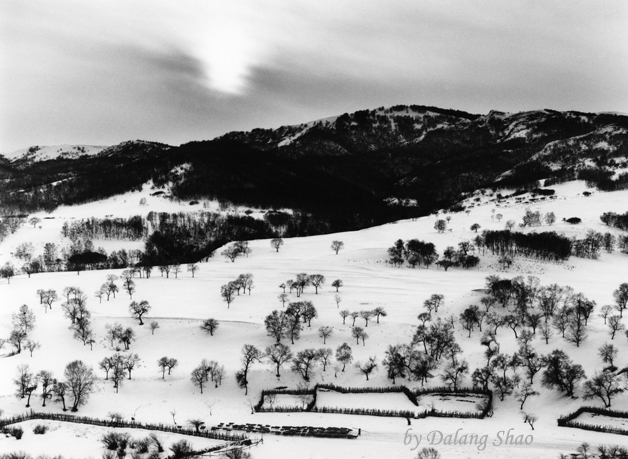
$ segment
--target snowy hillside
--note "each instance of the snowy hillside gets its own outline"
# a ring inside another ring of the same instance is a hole
[[[76,145],[65,145],[45,146],[33,146],[15,151],[4,155],[10,162],[28,163],[26,164],[42,161],[52,160],[57,158],[74,159],[84,155],[92,156],[98,154],[108,146]]]
[[[109,274],[121,275],[121,270],[40,273],[30,277],[19,275],[0,285],[0,337],[10,336],[13,315],[23,303],[33,310],[37,320],[29,338],[42,347],[10,356],[13,346],[5,342],[0,361],[0,407],[7,416],[25,412],[26,400],[15,397],[17,365],[28,365],[33,372],[48,370],[60,379],[67,363],[78,358],[93,368],[98,377],[93,394],[77,414],[105,418],[111,412],[120,413],[125,420],[184,425],[191,419],[202,419],[208,427],[230,422],[282,426],[328,426],[362,429],[358,439],[331,439],[264,435],[264,442],[249,451],[255,459],[283,457],[316,458],[415,458],[413,435],[422,435],[420,447],[433,446],[446,458],[556,458],[561,453],[572,453],[584,440],[592,444],[627,444],[624,436],[558,427],[555,420],[585,404],[603,406],[599,400],[583,400],[580,383],[574,399],[541,385],[541,372],[534,378],[534,388],[541,394],[527,399],[524,411],[539,416],[533,430],[522,419],[521,410],[513,395],[494,399],[494,415],[483,420],[448,418],[413,419],[410,427],[403,418],[314,413],[251,413],[263,390],[283,386],[294,389],[305,380],[286,363],[279,379],[266,359],[250,367],[248,394],[235,383],[243,344],[252,344],[261,350],[276,343],[266,332],[264,320],[273,310],[286,311],[279,298],[281,284],[301,273],[325,275],[326,282],[316,294],[312,285],[299,297],[288,293],[288,302],[311,301],[319,313],[292,346],[289,338],[282,341],[295,353],[310,348],[336,348],[346,341],[353,349],[354,364],[375,356],[379,366],[367,380],[350,364],[344,372],[316,365],[308,384],[327,383],[350,387],[383,387],[392,385],[381,362],[389,344],[409,344],[420,323],[416,316],[425,311],[422,305],[434,293],[445,295],[437,318],[456,317],[454,336],[471,371],[485,365],[484,351],[477,328],[469,336],[456,319],[469,305],[481,305],[486,276],[537,276],[543,287],[554,283],[570,287],[598,304],[587,325],[588,338],[578,347],[561,338],[557,331],[547,344],[537,333],[530,343],[541,355],[561,348],[591,376],[604,367],[597,348],[610,341],[619,349],[616,367],[627,367],[628,341],[621,330],[612,342],[603,319],[597,315],[603,305],[614,303],[613,291],[628,280],[628,254],[603,252],[598,260],[572,257],[562,264],[518,257],[508,271],[501,268],[496,256],[477,251],[481,261],[474,269],[398,268],[386,263],[388,249],[397,240],[419,239],[435,244],[438,253],[478,235],[469,228],[476,222],[484,230],[501,230],[508,219],[520,223],[526,209],[556,214],[556,223],[522,231],[552,231],[582,238],[588,230],[620,234],[620,230],[607,227],[598,219],[602,212],[627,212],[628,191],[599,193],[579,181],[553,186],[556,198],[536,201],[515,196],[498,203],[482,192],[468,198],[470,211],[401,221],[360,231],[287,239],[277,252],[267,240],[249,241],[250,255],[230,261],[217,253],[194,274],[185,271],[167,278],[154,269],[150,279],[135,277],[134,301],[147,300],[152,307],[142,327],[128,313],[131,300],[119,281],[120,291],[109,299],[93,297]],[[3,261],[20,242],[29,241],[40,248],[45,242],[60,240],[59,231],[64,219],[109,215],[127,216],[154,211],[193,211],[197,208],[150,196],[150,188],[82,206],[61,207],[44,217],[37,228],[26,224],[0,244]],[[62,454],[67,458],[101,457],[103,450],[99,440],[100,431],[51,421],[37,422],[51,426],[47,434],[36,437],[32,432],[34,422],[28,421],[22,440],[0,437],[0,453],[20,450],[35,453]],[[61,298],[64,287],[75,286],[85,292],[95,338],[92,350],[73,337],[59,300],[48,310],[39,302],[38,289],[55,289]],[[130,380],[123,380],[117,393],[98,363],[123,346],[106,340],[107,327],[117,322],[134,330],[136,338],[122,354],[137,353],[141,359]],[[316,403],[359,408],[404,408],[407,403],[390,393],[384,396],[326,394]],[[225,366],[227,376],[217,389],[210,382],[202,395],[189,376],[204,358]],[[382,307],[388,315],[367,323],[360,317],[355,323],[368,332],[368,338],[356,344],[349,317],[344,325],[338,312],[369,310]],[[244,273],[252,273],[255,286],[248,292],[236,296],[229,306],[221,299],[221,287]],[[486,445],[430,443],[428,434],[460,437],[464,434],[488,435]],[[514,354],[519,345],[507,325],[496,333],[502,353]],[[30,402],[36,411],[61,412],[60,404],[49,401],[43,409],[38,388]],[[163,377],[157,362],[163,356],[178,359],[178,365]],[[502,444],[510,428],[512,437],[532,435],[531,445]],[[212,337],[199,326],[210,317],[221,323]],[[628,411],[628,395],[620,394],[613,399],[613,409]],[[426,385],[442,386],[443,361]],[[433,228],[437,219],[451,216],[447,231],[440,234]],[[324,346],[318,331],[321,326],[334,327]],[[399,377],[396,384],[418,389],[420,382]],[[422,404],[446,407],[448,400],[426,398]],[[335,239],[345,242],[338,255],[329,248]],[[108,241],[107,251],[129,243]],[[343,285],[337,294],[331,282],[341,278]],[[562,221],[571,217],[581,218],[579,226]],[[152,335],[148,323],[158,321],[159,327]],[[469,373],[460,385],[472,386]],[[147,206],[139,206],[140,198],[147,197]]]

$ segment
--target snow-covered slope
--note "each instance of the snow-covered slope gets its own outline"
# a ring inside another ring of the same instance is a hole
[[[268,362],[252,365],[248,397],[235,381],[242,344],[253,344],[262,350],[275,342],[264,330],[264,318],[274,309],[282,310],[279,284],[301,272],[323,274],[328,281],[316,295],[311,287],[298,300],[293,293],[289,301],[312,301],[320,314],[292,346],[293,352],[324,347],[317,328],[327,324],[335,329],[325,346],[335,349],[344,342],[351,344],[356,362],[375,355],[380,363],[389,344],[410,343],[425,299],[435,292],[446,295],[439,317],[457,316],[468,305],[479,304],[486,276],[536,275],[542,284],[569,285],[600,305],[613,303],[612,291],[628,279],[628,254],[603,253],[598,261],[573,258],[562,265],[518,258],[509,272],[500,271],[494,258],[485,254],[478,268],[449,270],[394,268],[384,263],[388,248],[398,239],[416,238],[435,243],[438,251],[476,236],[469,226],[476,222],[484,229],[501,229],[509,218],[520,222],[525,208],[555,213],[558,223],[535,230],[552,230],[578,236],[590,229],[615,232],[598,221],[604,211],[628,212],[628,191],[583,195],[588,189],[582,181],[555,186],[557,198],[533,203],[517,202],[514,198],[497,208],[488,198],[481,198],[469,213],[451,213],[450,232],[436,233],[434,216],[399,222],[355,232],[288,239],[277,253],[266,240],[251,241],[252,254],[232,263],[219,255],[202,264],[194,279],[187,271],[167,280],[155,271],[150,279],[135,279],[138,288],[132,299],[149,301],[153,308],[145,321],[158,321],[161,327],[153,334],[128,316],[129,297],[122,291],[109,301],[100,301],[92,296],[112,271],[65,272],[16,277],[0,286],[0,337],[6,337],[11,330],[11,315],[24,303],[33,309],[38,319],[31,338],[42,345],[30,358],[28,351],[0,360],[0,407],[8,414],[25,412],[24,400],[16,398],[13,382],[18,364],[28,364],[33,371],[50,370],[60,378],[68,361],[79,358],[94,368],[99,378],[94,395],[78,413],[105,418],[108,412],[120,412],[126,419],[173,424],[173,411],[179,424],[198,417],[211,426],[226,422],[361,428],[362,435],[356,440],[337,440],[267,435],[251,452],[255,459],[286,457],[311,458],[415,458],[414,443],[404,443],[405,434],[422,435],[421,447],[429,446],[428,433],[488,435],[486,446],[435,443],[443,458],[556,458],[559,453],[571,453],[583,440],[593,444],[625,444],[625,437],[557,427],[556,418],[586,404],[601,405],[595,400],[570,399],[553,390],[542,388],[537,374],[534,385],[541,394],[526,401],[525,410],[540,417],[534,431],[522,422],[520,407],[511,395],[502,402],[496,397],[494,416],[483,420],[435,419],[413,420],[409,427],[405,419],[311,413],[250,413],[262,389],[280,386],[295,387],[304,380],[284,366],[278,379]],[[28,423],[23,440],[0,438],[0,453],[21,450],[38,453],[46,443],[46,452],[70,458],[100,457],[102,450],[92,429],[69,428],[50,423],[54,430],[41,439],[34,436]],[[39,303],[36,290],[53,288],[60,292],[67,286],[78,286],[87,294],[96,340],[93,350],[74,339],[58,302],[47,313]],[[116,322],[135,330],[137,337],[129,352],[138,353],[142,362],[116,394],[97,362],[116,352],[104,338],[106,325]],[[129,215],[140,212],[139,194],[79,207],[58,209],[55,220],[43,220],[40,228],[22,227],[19,236],[40,244],[59,232],[57,218],[101,214]],[[595,311],[588,323],[589,338],[578,348],[555,335],[547,346],[538,336],[531,343],[542,355],[559,348],[584,367],[588,377],[603,367],[596,350],[610,339],[603,321]],[[381,364],[368,382],[351,366],[334,376],[333,368],[316,367],[309,385],[322,382],[348,386],[378,387],[391,385]],[[349,321],[344,326],[338,312],[342,309],[357,311],[383,306],[389,314],[378,323],[371,321],[366,329],[370,338],[356,346]],[[190,381],[190,372],[205,358],[224,364],[228,375],[220,388],[207,387],[202,396]],[[456,324],[455,336],[472,371],[485,361],[477,330],[470,336]],[[253,273],[255,286],[251,294],[237,296],[229,308],[220,298],[220,287],[243,273]],[[505,327],[497,332],[502,352],[513,353],[518,347],[511,330]],[[163,379],[156,362],[162,355],[179,359],[179,366]],[[626,367],[628,343],[622,334],[613,341],[620,351],[616,365]],[[222,323],[212,338],[201,331],[198,325],[211,316]],[[512,437],[532,435],[531,445],[499,444],[509,430]],[[613,402],[613,409],[628,410],[628,395],[622,393]],[[41,401],[34,396],[31,403],[36,410],[60,412],[57,403],[41,408]],[[340,308],[335,302],[336,290],[329,285],[334,279],[342,279]],[[346,246],[337,256],[330,248],[332,240],[342,240]],[[575,216],[582,218],[581,225],[571,226],[561,220]],[[396,383],[418,388],[420,383],[401,378]],[[0,246],[4,253],[16,242],[8,238]],[[499,223],[494,217],[493,208],[504,216]],[[366,395],[360,400],[346,403],[368,403]],[[442,385],[437,376],[429,385]]]
[[[83,155],[93,156],[99,153],[108,146],[78,145],[68,145],[42,146],[33,146],[15,151],[4,155],[9,160],[12,162],[30,163],[55,159],[58,158],[75,159]]]

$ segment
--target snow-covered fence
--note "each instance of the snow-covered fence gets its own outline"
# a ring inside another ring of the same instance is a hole
[[[484,391],[478,388],[460,388],[456,391],[448,387],[437,387],[411,390],[404,386],[371,387],[361,388],[336,386],[332,384],[317,384],[311,389],[273,390],[263,390],[258,403],[254,408],[256,412],[311,412],[344,414],[410,418],[443,417],[466,418],[482,419],[492,414],[492,404],[493,394],[489,391]],[[432,408],[423,412],[418,412],[407,410],[388,410],[361,408],[316,407],[317,392],[322,389],[347,394],[388,393],[404,393],[415,406],[419,406],[418,398],[422,395],[441,394],[448,396],[454,396],[464,394],[472,394],[481,395],[486,398],[479,412],[453,411],[444,411]],[[290,406],[283,406],[263,407],[267,395],[280,395],[307,395],[313,397],[306,407]]]
[[[596,407],[583,406],[579,408],[574,412],[556,419],[558,426],[576,428],[586,430],[623,435],[628,435],[628,429],[617,427],[613,427],[606,425],[597,425],[587,424],[575,421],[581,414],[588,413],[600,416],[604,416],[624,419],[628,419],[628,412],[607,409]]]
[[[231,442],[236,442],[245,441],[249,439],[248,435],[241,434],[223,433],[211,430],[200,431],[161,424],[148,424],[133,422],[117,421],[65,414],[49,413],[42,413],[31,411],[30,413],[22,415],[17,415],[12,417],[0,419],[0,429],[12,424],[33,420],[48,420],[117,428],[128,428],[161,431],[165,432],[206,438]]]

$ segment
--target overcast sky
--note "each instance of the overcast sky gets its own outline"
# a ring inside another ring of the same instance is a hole
[[[514,112],[541,108],[628,112],[628,0],[562,1],[328,0],[234,0],[138,1],[0,0],[0,153],[34,145],[73,143],[109,145],[132,139],[154,140],[176,145],[192,140],[210,139],[229,131],[294,124],[361,109],[400,104],[422,104],[485,113],[492,109]]]

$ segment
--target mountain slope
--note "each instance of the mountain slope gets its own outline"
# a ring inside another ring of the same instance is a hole
[[[171,183],[173,197],[186,200],[209,198],[257,207],[286,207],[303,211],[320,222],[318,232],[353,229],[423,214],[455,204],[466,194],[483,187],[534,187],[540,179],[562,180],[576,178],[581,175],[592,183],[603,183],[607,189],[622,188],[627,181],[621,174],[626,164],[628,141],[628,116],[604,113],[560,112],[546,109],[512,114],[494,111],[484,115],[417,105],[365,110],[292,126],[230,133],[212,141],[194,142],[175,147],[148,142],[128,142],[104,149],[94,156],[66,157],[19,164],[8,162],[0,163],[0,179],[3,183],[0,199],[4,213],[25,212],[96,199],[131,190],[151,180],[158,185]],[[412,208],[398,205],[411,202]]]

